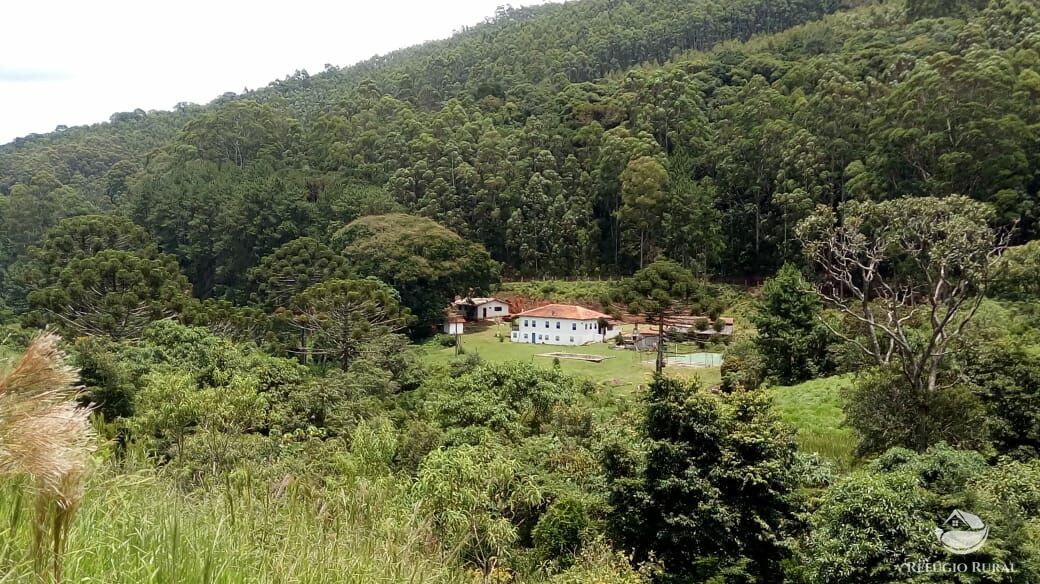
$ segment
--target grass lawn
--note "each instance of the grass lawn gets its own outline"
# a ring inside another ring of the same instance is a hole
[[[508,323],[487,326],[467,324],[462,344],[467,354],[477,354],[487,362],[524,361],[531,362],[548,368],[553,366],[553,358],[537,356],[544,353],[561,352],[605,356],[604,360],[598,363],[567,359],[560,359],[560,366],[564,372],[588,378],[604,385],[611,394],[619,397],[633,394],[639,386],[649,384],[654,368],[652,363],[646,364],[644,360],[653,361],[655,355],[611,348],[614,342],[577,346],[540,345],[510,342],[507,337],[502,343],[495,336],[496,332],[508,337],[511,328]],[[702,368],[670,367],[665,370],[668,375],[683,377],[698,376],[706,386],[716,385],[721,381],[720,368]],[[445,348],[433,342],[428,342],[422,346],[423,359],[431,365],[446,364],[455,359],[454,348]]]
[[[798,427],[798,442],[803,451],[814,452],[834,463],[840,473],[849,470],[853,463],[853,451],[857,442],[851,429],[842,426],[844,419],[840,391],[851,383],[851,377],[846,375],[813,380],[793,386],[781,386],[769,388],[776,409],[784,421]]]

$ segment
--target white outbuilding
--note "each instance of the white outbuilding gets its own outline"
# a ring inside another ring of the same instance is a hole
[[[456,315],[449,315],[445,320],[443,324],[443,333],[455,336],[463,334],[465,320],[463,317]]]
[[[612,320],[610,316],[594,310],[574,305],[552,304],[518,314],[513,318],[514,328],[511,333],[511,342],[578,346],[613,338],[620,334],[620,326]]]
[[[453,303],[455,310],[469,321],[477,321],[499,319],[510,316],[510,307],[509,303],[499,299],[491,297],[468,297],[468,298],[457,300]]]

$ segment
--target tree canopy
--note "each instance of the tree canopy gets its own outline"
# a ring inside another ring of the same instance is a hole
[[[801,252],[793,228],[818,204],[959,193],[991,204],[1002,221],[1019,217],[1022,240],[1034,237],[1037,212],[1036,99],[1040,94],[1033,30],[1038,8],[1026,0],[893,3],[741,0],[736,2],[652,0],[631,3],[587,0],[574,4],[507,9],[445,41],[415,47],[348,68],[296,75],[255,91],[223,97],[206,106],[183,105],[172,112],[126,112],[106,124],[26,138],[0,148],[0,191],[7,195],[8,239],[16,255],[64,215],[119,210],[144,227],[184,266],[197,296],[236,296],[253,266],[277,247],[303,235],[323,239],[360,215],[401,211],[427,217],[485,248],[508,272],[528,276],[631,273],[663,254],[699,272],[766,275]],[[18,210],[26,196],[49,209],[29,216]]]
[[[644,557],[653,556],[662,562],[665,573],[678,582],[731,578],[752,581],[772,578],[779,573],[785,537],[796,528],[799,503],[796,492],[795,449],[792,430],[779,422],[770,411],[768,399],[758,392],[739,392],[723,397],[712,395],[694,383],[657,376],[650,387],[643,428],[648,441],[644,467],[631,477],[632,469],[607,463],[615,474],[611,496],[614,506],[612,520],[623,542]],[[607,452],[614,459],[620,452]]]
[[[430,219],[402,214],[364,216],[345,226],[333,236],[334,245],[347,260],[347,264],[357,275],[376,277],[393,287],[400,296],[401,302],[417,317],[419,326],[439,322],[445,308],[456,295],[475,295],[487,291],[499,278],[499,266],[480,245],[466,240]]]
[[[105,250],[91,256],[74,259],[59,273],[53,285],[32,292],[29,297],[31,307],[41,311],[44,320],[76,334],[109,336],[115,339],[137,338],[149,322],[170,317],[182,309],[189,297],[187,281],[179,271],[175,259],[167,254],[151,259],[125,251]]]

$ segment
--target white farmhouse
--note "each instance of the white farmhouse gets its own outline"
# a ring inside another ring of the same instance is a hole
[[[511,342],[557,345],[566,345],[577,346],[612,338],[620,334],[620,327],[605,314],[579,306],[559,304],[552,304],[518,314],[513,319],[515,327],[511,334]],[[600,328],[601,321],[605,321],[606,329],[602,332]]]

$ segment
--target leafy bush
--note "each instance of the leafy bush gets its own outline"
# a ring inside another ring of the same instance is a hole
[[[591,529],[591,519],[586,504],[578,498],[564,497],[553,502],[539,520],[532,531],[532,539],[536,553],[542,561],[552,561],[564,566],[569,565],[580,552]]]
[[[481,366],[484,362],[483,358],[478,354],[465,354],[461,357],[453,360],[449,366],[450,377],[457,378],[470,372]]]
[[[456,346],[456,336],[442,333],[434,336],[433,342],[443,347],[449,348]]]
[[[530,508],[541,504],[542,497],[530,477],[523,476],[517,462],[504,457],[490,448],[465,445],[433,451],[422,463],[413,490],[420,507],[432,517],[434,531],[444,549],[459,549],[466,560],[479,568],[485,575],[490,573],[501,559],[506,557],[519,536],[513,519]]]
[[[428,454],[441,446],[443,441],[443,432],[437,427],[426,420],[418,419],[410,419],[404,425],[399,436],[397,448],[394,458],[394,463],[396,467],[410,473],[416,473],[422,461]]]
[[[811,515],[809,532],[800,555],[805,570],[801,579],[814,583],[850,583],[868,581],[903,582],[912,580],[911,576],[899,568],[903,563],[963,561],[964,557],[950,554],[937,544],[934,531],[954,509],[968,510],[984,518],[991,530],[985,546],[972,554],[971,560],[984,563],[1013,562],[1018,571],[1014,578],[1000,581],[1031,581],[1040,575],[1040,554],[1033,542],[1040,522],[1036,517],[1040,496],[1037,487],[1040,469],[1039,463],[1002,462],[989,467],[980,453],[953,449],[945,445],[938,445],[921,454],[903,449],[889,450],[866,468],[849,475],[823,493],[820,507]]]
[[[757,389],[764,381],[766,370],[765,362],[755,342],[749,339],[740,339],[729,346],[725,352],[721,370],[723,390],[729,391]]]
[[[447,430],[448,444],[480,441],[486,430],[508,440],[516,440],[539,433],[553,423],[555,412],[562,406],[574,403],[586,388],[585,383],[564,374],[558,369],[544,369],[529,363],[509,363],[505,364],[484,364],[461,376],[437,381],[429,386],[426,401],[435,418]]]
[[[944,441],[962,448],[990,449],[983,403],[965,384],[954,385],[938,392],[914,391],[899,372],[887,369],[876,369],[859,376],[854,385],[844,391],[845,412],[848,423],[856,432],[859,438],[857,453],[861,455],[881,452],[893,447],[904,447],[920,452],[933,445]]]

